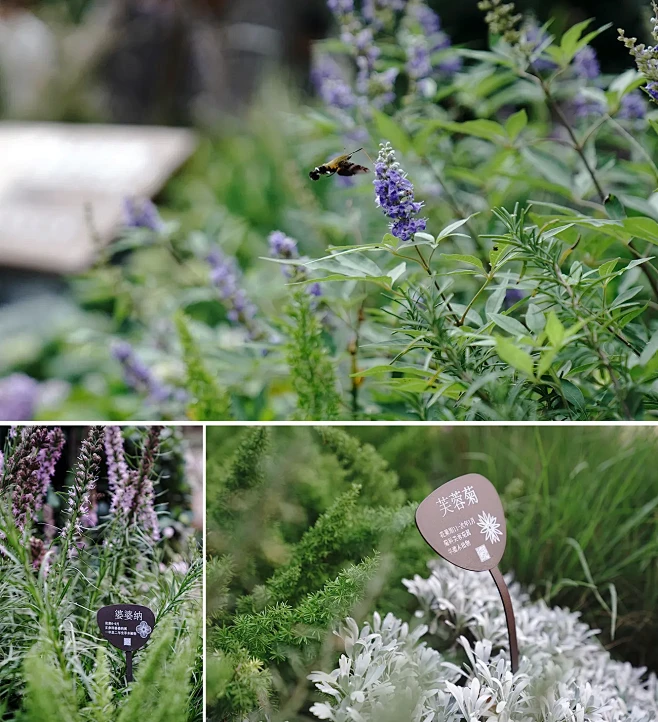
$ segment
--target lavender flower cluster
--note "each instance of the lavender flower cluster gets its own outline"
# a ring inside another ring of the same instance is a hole
[[[311,78],[319,95],[328,106],[344,111],[359,107],[366,111],[369,107],[382,108],[395,101],[395,86],[400,70],[394,66],[386,67],[379,44],[380,32],[397,33],[396,42],[407,50],[406,70],[412,82],[412,91],[417,87],[426,95],[430,94],[436,76],[455,73],[462,66],[459,57],[443,57],[435,63],[432,56],[451,47],[450,39],[442,30],[439,16],[420,0],[365,0],[358,12],[352,0],[328,0],[328,5],[340,27],[340,35],[357,68],[354,91],[342,68],[331,58],[323,54],[316,58]]]
[[[268,239],[268,243],[271,257],[286,260],[298,259],[301,261],[305,260],[300,258],[296,240],[277,230],[272,232]],[[308,279],[308,274],[304,267],[300,265],[290,266],[287,265],[282,267],[284,275],[295,282],[302,282]],[[307,285],[308,293],[313,296],[318,297],[322,295],[321,285],[318,282]]]
[[[391,221],[389,225],[390,233],[404,242],[412,240],[415,233],[425,230],[427,219],[423,218],[416,218],[424,204],[415,200],[413,186],[396,160],[395,153],[390,144],[388,142],[380,144],[380,149],[375,167],[376,177],[374,181],[376,204]]]
[[[109,426],[105,428],[103,441],[107,459],[108,475],[110,490],[110,513],[120,518],[127,525],[135,524],[140,528],[154,541],[160,540],[160,530],[154,503],[155,498],[152,478],[155,462],[160,446],[160,437],[163,430],[159,427],[150,427],[145,441],[138,469],[131,469],[126,460],[124,441],[120,427]]]
[[[232,321],[250,328],[257,311],[256,307],[249,299],[241,284],[241,275],[235,260],[225,255],[217,246],[207,255],[206,259],[210,267],[210,280],[212,284],[218,291],[220,298],[227,309],[227,317]]]
[[[152,371],[137,355],[130,343],[121,341],[114,344],[112,348],[112,356],[122,365],[124,380],[128,386],[140,393],[145,393],[150,401],[157,405],[167,402],[185,403],[188,397],[187,392],[164,383],[157,378]]]
[[[5,462],[4,484],[12,490],[12,512],[17,528],[22,531],[27,524],[35,520],[37,513],[43,506],[46,493],[54,474],[56,465],[61,455],[64,444],[64,436],[60,428],[34,427],[26,427],[21,430],[18,442]]]
[[[164,226],[156,206],[148,199],[139,200],[132,198],[125,198],[123,202],[123,223],[125,228],[132,229],[145,229],[157,232],[161,232]]]
[[[69,554],[73,551],[72,544],[76,543],[82,535],[84,530],[86,521],[92,509],[92,498],[98,482],[100,467],[103,436],[102,427],[92,427],[82,443],[72,483],[69,489],[67,509],[66,510],[67,520],[61,531],[61,535],[66,541],[69,546]]]

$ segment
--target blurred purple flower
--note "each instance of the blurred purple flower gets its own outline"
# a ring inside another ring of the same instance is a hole
[[[114,344],[111,352],[115,359],[122,365],[124,380],[128,386],[141,393],[146,393],[151,401],[157,404],[169,401],[175,401],[183,403],[188,395],[181,389],[177,389],[164,383],[157,379],[150,369],[139,359],[131,345],[123,340]]]
[[[149,199],[138,200],[128,197],[123,200],[124,227],[129,228],[143,228],[158,232],[163,229],[163,223],[156,207]]]
[[[623,96],[618,113],[618,118],[624,120],[633,121],[644,120],[648,109],[644,94],[640,91],[634,91]]]
[[[510,288],[506,290],[504,301],[503,304],[505,309],[510,309],[517,303],[523,299],[527,294],[523,290],[516,288]]]
[[[348,14],[354,11],[354,0],[327,0],[327,5],[330,11],[336,15],[343,15]]]
[[[649,81],[645,87],[645,89],[654,102],[658,103],[658,82],[654,81]]]
[[[227,310],[227,318],[236,323],[240,323],[248,327],[255,316],[257,309],[248,298],[246,292],[240,287],[241,275],[235,259],[226,256],[219,248],[215,247],[211,250],[206,259],[210,267],[210,279],[213,286],[218,290],[220,298]]]
[[[543,49],[550,44],[550,37],[544,29],[534,24],[527,26],[524,30],[523,39],[531,54],[540,53],[533,60],[532,65],[536,71],[541,72],[553,71],[558,67],[556,63],[548,58],[542,55]]]
[[[375,166],[376,177],[373,182],[375,187],[375,203],[391,221],[389,227],[392,234],[403,241],[410,241],[416,232],[423,231],[426,227],[426,219],[413,217],[419,213],[424,204],[414,200],[414,189],[406,174],[400,167],[390,143],[381,143],[377,162]]]
[[[441,29],[441,21],[439,15],[426,5],[422,3],[415,3],[411,8],[411,14],[427,35],[439,33]]]
[[[429,77],[432,73],[432,68],[429,49],[425,39],[418,37],[412,39],[407,51],[407,61],[406,66],[407,72],[412,79],[417,80]]]
[[[351,109],[357,104],[357,100],[350,85],[346,79],[340,66],[334,59],[327,55],[321,55],[315,60],[311,73],[311,79],[320,97],[327,106],[345,110]]]
[[[286,235],[281,231],[273,231],[268,238],[269,247],[271,256],[276,258],[289,259],[298,258],[297,241]]]
[[[39,382],[23,373],[15,373],[0,380],[0,421],[22,421],[31,420],[34,415],[38,398]]]
[[[600,116],[606,112],[606,106],[603,101],[580,92],[576,96],[572,102],[572,112],[577,119],[585,120],[592,117]]]
[[[590,46],[586,46],[576,53],[573,62],[573,67],[576,77],[588,80],[594,80],[600,76],[600,66],[598,60],[596,51]]]
[[[268,239],[270,254],[273,258],[288,259],[296,259],[300,258],[296,240],[287,236],[281,231],[272,231]],[[308,271],[301,265],[283,266],[283,274],[295,282],[302,282],[308,279]],[[309,294],[317,297],[322,295],[320,284],[317,282],[306,287]]]

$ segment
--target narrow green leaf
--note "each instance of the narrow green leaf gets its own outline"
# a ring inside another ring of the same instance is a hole
[[[509,339],[502,337],[496,337],[496,344],[497,353],[501,360],[530,377],[534,379],[534,366],[532,358],[527,352],[517,346]]]
[[[551,311],[548,316],[545,329],[551,344],[557,349],[561,348],[565,335],[565,330],[563,325],[553,311]]]
[[[522,323],[512,317],[497,313],[493,313],[488,316],[496,325],[514,336],[528,336],[528,331]]]

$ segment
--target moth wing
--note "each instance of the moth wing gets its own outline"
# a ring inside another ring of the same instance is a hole
[[[338,166],[337,174],[341,176],[352,176],[361,173],[368,173],[369,169],[364,166],[352,163],[347,162],[343,162]]]

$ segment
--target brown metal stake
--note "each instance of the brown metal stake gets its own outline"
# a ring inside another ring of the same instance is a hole
[[[510,650],[511,668],[513,673],[518,672],[518,646],[516,632],[516,626],[512,602],[509,591],[503,575],[497,565],[489,571],[499,591],[504,608],[510,644]]]
[[[132,651],[126,651],[126,679],[128,683],[133,682],[133,674],[132,659],[133,655]]]

